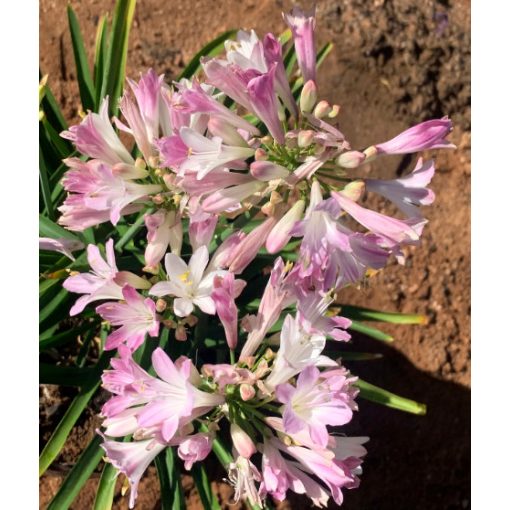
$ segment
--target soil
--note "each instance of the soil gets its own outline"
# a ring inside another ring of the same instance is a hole
[[[359,411],[348,432],[371,436],[360,489],[347,492],[343,509],[449,510],[470,508],[470,71],[470,6],[468,1],[348,0],[317,1],[317,34],[319,42],[333,41],[336,47],[319,73],[319,87],[324,98],[341,105],[340,127],[354,147],[363,147],[389,138],[421,120],[449,114],[456,125],[451,137],[458,150],[429,155],[435,157],[437,172],[432,185],[437,201],[425,211],[429,220],[420,248],[409,250],[405,268],[393,265],[372,278],[362,289],[346,289],[339,301],[383,310],[425,314],[430,322],[421,326],[383,326],[396,340],[390,345],[358,336],[354,340],[354,350],[383,353],[384,360],[350,363],[351,370],[366,380],[428,405],[428,413],[424,417],[405,414],[361,400]],[[184,1],[142,0],[137,5],[128,58],[128,74],[134,77],[151,66],[171,80],[203,45],[224,30],[232,28],[255,28],[259,34],[269,31],[280,32],[284,27],[280,13],[292,6],[291,2],[263,0]],[[49,83],[69,122],[78,122],[78,95],[66,18],[66,0],[40,0],[40,58],[42,73],[49,73]],[[74,430],[57,464],[40,481],[40,508],[45,508],[62,480],[63,473],[89,439],[95,427],[94,405]],[[114,0],[72,1],[91,52],[99,15],[113,8]],[[137,509],[160,509],[158,482],[152,467],[140,485]],[[374,175],[395,176],[406,172],[413,163],[409,158],[388,158],[363,170]],[[56,415],[68,396],[51,387],[41,389],[43,407]],[[77,510],[92,508],[97,477],[89,480],[71,507]],[[188,509],[202,508],[189,477],[183,478]],[[226,509],[232,493],[230,487],[220,481],[214,488]],[[304,499],[294,498],[281,504],[280,508],[304,508],[310,506]],[[127,500],[117,489],[114,509],[127,509]],[[390,205],[380,202],[382,209],[392,213]],[[49,432],[43,425],[41,439]]]

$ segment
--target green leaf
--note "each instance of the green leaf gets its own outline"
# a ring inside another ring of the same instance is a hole
[[[204,466],[202,463],[195,463],[191,469],[191,474],[205,510],[221,510],[221,507],[216,496],[211,489],[211,485]]]
[[[67,124],[51,90],[47,84],[45,87],[45,94],[42,100],[41,104],[46,117],[50,123],[57,132],[60,132],[67,129]]]
[[[66,140],[60,136],[60,135],[48,121],[46,117],[43,117],[42,122],[41,120],[43,126],[46,131],[47,136],[56,151],[56,156],[60,159],[58,160],[68,157],[73,150],[72,145]]]
[[[168,447],[156,457],[155,461],[161,488],[161,510],[185,510],[185,502],[184,495],[181,483],[180,472],[176,463],[175,453],[173,447]]]
[[[118,476],[118,470],[110,463],[105,463],[100,479],[96,494],[93,510],[111,510],[115,491],[115,487]],[[127,443],[128,437],[126,437],[122,440]]]
[[[377,321],[398,324],[426,324],[427,320],[426,316],[415,314],[406,314],[395,312],[383,312],[361,307],[346,305],[339,305],[341,308],[341,313],[342,315],[351,319],[362,321]]]
[[[335,355],[339,356],[342,360],[353,361],[368,361],[375,360],[383,358],[383,355],[379,353],[359,352],[335,352]]]
[[[60,226],[53,221],[48,218],[44,217],[43,215],[39,215],[39,233],[41,237],[47,237],[55,239],[61,238],[65,238],[70,240],[79,241],[78,237],[69,231]]]
[[[39,175],[40,187],[46,209],[48,213],[49,221],[55,219],[55,210],[52,202],[47,169],[42,153],[40,146],[39,148]]]
[[[95,107],[96,111],[99,109],[101,98],[102,85],[105,78],[106,71],[105,62],[107,58],[108,25],[106,15],[103,15],[99,20],[96,34],[94,66],[94,83],[96,95],[95,98]]]
[[[69,293],[66,289],[62,288],[52,300],[40,310],[39,317],[39,325],[43,324],[47,326],[45,323],[57,312],[60,310],[67,301],[69,297]]]
[[[191,78],[196,73],[200,66],[200,59],[205,56],[212,57],[217,55],[224,50],[224,42],[237,34],[237,30],[228,30],[207,44],[197,53],[194,56],[179,76],[178,80],[185,78]]]
[[[92,474],[104,455],[104,451],[100,446],[102,439],[100,436],[96,435],[83,452],[63,482],[57,493],[48,506],[46,510],[65,510],[69,508],[85,483]]]
[[[95,377],[92,377],[87,385],[83,386],[80,392],[73,400],[62,419],[57,426],[41,453],[39,460],[39,477],[43,474],[59,454],[68,436],[76,422],[99,386],[100,382],[100,377],[104,369],[108,365],[109,361],[112,356],[112,352],[102,353],[102,355],[95,368]]]
[[[153,208],[149,208],[149,209],[139,214],[138,218],[135,221],[128,229],[115,245],[115,249],[119,252],[121,252],[125,246],[138,232],[144,224],[144,220],[145,214],[150,214],[153,210]]]
[[[87,322],[82,325],[60,333],[48,336],[48,337],[40,335],[39,346],[39,350],[41,351],[57,347],[64,345],[69,342],[77,339],[78,335],[86,331],[90,331],[98,326],[99,322]]]
[[[107,95],[109,96],[109,113],[114,116],[118,110],[118,100],[122,92],[125,76],[125,71],[128,46],[129,34],[133,18],[136,0],[117,0],[112,21],[112,29],[109,41],[107,56],[105,64],[106,72],[102,85],[100,97],[103,98]]]
[[[421,415],[425,415],[427,410],[426,405],[397,395],[360,379],[359,379],[354,383],[360,390],[359,396],[367,400],[395,409],[413,414]]]
[[[64,386],[82,386],[88,383],[92,376],[95,372],[94,367],[77,367],[57,366],[45,363],[39,363],[39,384],[52,384]]]
[[[91,76],[84,44],[77,18],[70,4],[68,4],[67,9],[68,20],[75,62],[81,102],[84,110],[94,110],[94,105],[95,91],[93,82]]]
[[[362,323],[352,320],[352,323],[349,329],[356,331],[365,335],[381,341],[388,342],[393,342],[394,338],[390,335],[376,328],[368,326]]]
[[[292,32],[290,28],[288,28],[278,36],[278,40],[282,46],[284,45],[291,40],[292,36]]]

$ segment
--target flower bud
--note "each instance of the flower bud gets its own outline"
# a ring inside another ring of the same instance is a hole
[[[315,82],[312,80],[308,80],[303,87],[300,98],[300,108],[301,112],[306,113],[310,113],[312,110],[317,100],[317,88]]]
[[[328,115],[329,118],[334,118],[339,114],[340,110],[340,105],[335,104],[334,106],[333,104],[331,111]]]
[[[208,129],[211,134],[219,137],[228,145],[239,147],[246,147],[248,146],[246,142],[235,128],[229,124],[224,121],[217,118],[211,118],[208,123]]]
[[[325,100],[321,100],[316,106],[313,113],[316,118],[322,118],[330,114],[332,110],[332,108],[330,104]]]
[[[311,130],[303,130],[299,132],[298,139],[298,146],[301,148],[305,148],[309,146],[313,143],[315,132]]]
[[[161,205],[164,201],[164,197],[160,194],[158,194],[152,197],[152,199],[153,203],[157,205]]]
[[[260,148],[257,148],[255,151],[254,157],[256,161],[264,161],[268,159],[267,153],[264,149]]]
[[[240,456],[249,459],[256,451],[255,445],[250,437],[238,424],[232,423],[230,431],[232,439],[233,444]]]
[[[374,146],[370,146],[363,151],[366,157],[365,162],[367,162],[373,160],[377,156],[378,152],[377,148]]]
[[[336,161],[338,165],[344,168],[356,168],[362,164],[365,160],[367,156],[363,153],[358,151],[349,151],[343,153],[338,157]]]
[[[284,167],[276,164],[269,161],[254,161],[250,166],[250,172],[252,176],[259,180],[264,181],[269,181],[275,179],[282,179],[287,177],[290,172]]]
[[[305,206],[304,200],[298,200],[285,214],[278,222],[267,237],[266,244],[266,248],[269,253],[277,253],[288,243],[291,238],[291,232],[295,224],[301,219]]]
[[[275,204],[269,201],[267,201],[261,208],[261,212],[266,216],[273,216],[275,212]]]
[[[250,400],[255,397],[256,393],[256,392],[255,388],[251,385],[246,383],[244,383],[240,385],[239,389],[241,398],[244,402]]]
[[[273,139],[270,135],[266,135],[260,139],[263,144],[270,145],[272,144],[274,140]]]
[[[159,314],[160,313],[164,312],[167,307],[167,304],[165,300],[161,298],[159,298],[156,302],[156,310]]]
[[[360,199],[365,189],[365,183],[360,180],[348,183],[342,191],[342,194],[347,197],[356,202]]]
[[[179,341],[186,341],[187,339],[187,335],[185,327],[181,325],[178,325],[175,332],[175,339]]]

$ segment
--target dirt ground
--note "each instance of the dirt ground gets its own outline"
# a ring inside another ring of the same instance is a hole
[[[319,74],[319,87],[323,97],[342,106],[340,127],[355,148],[386,140],[418,121],[449,114],[456,126],[451,138],[458,150],[435,154],[437,172],[432,185],[437,197],[434,205],[425,211],[429,221],[420,248],[410,251],[405,267],[391,266],[371,280],[367,288],[344,291],[339,301],[383,310],[424,313],[430,320],[425,326],[384,326],[396,339],[390,346],[357,336],[354,349],[384,353],[384,360],[350,364],[353,372],[374,383],[428,405],[426,417],[407,415],[363,401],[349,432],[371,436],[360,489],[346,493],[344,509],[443,510],[470,508],[470,91],[470,6],[468,1],[348,0],[317,1],[317,31],[320,44],[332,40],[336,47]],[[292,7],[292,2],[263,0],[185,1],[140,0],[137,5],[128,58],[128,74],[134,77],[151,66],[171,80],[200,47],[219,33],[229,28],[255,28],[259,34],[285,28],[279,13]],[[49,83],[70,122],[77,122],[77,89],[66,22],[66,0],[40,0],[40,57],[42,73],[49,73]],[[92,412],[85,422],[76,427],[58,465],[40,480],[40,508],[45,508],[61,482],[62,474],[94,432]],[[113,7],[114,0],[72,0],[90,50],[93,46],[98,16]],[[158,483],[152,468],[140,486],[137,509],[160,509]],[[388,177],[406,172],[412,163],[405,158],[389,158],[365,171]],[[96,479],[90,480],[71,508],[79,510],[92,508]],[[202,507],[188,476],[184,481],[188,509]],[[230,488],[223,483],[215,484],[224,508],[228,507]],[[280,508],[307,508],[305,500],[293,498]],[[117,492],[114,509],[127,509],[127,500]],[[54,388],[46,388],[47,397],[61,398]]]

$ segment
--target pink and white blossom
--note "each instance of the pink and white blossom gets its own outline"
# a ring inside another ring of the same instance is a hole
[[[199,307],[204,313],[211,314],[216,312],[215,303],[211,296],[213,289],[213,282],[216,275],[225,273],[217,270],[205,273],[209,257],[207,246],[202,246],[193,253],[188,264],[175,254],[169,253],[165,256],[165,266],[168,280],[157,283],[150,289],[150,294],[160,297],[169,295],[176,297],[173,304],[176,315],[183,317],[191,314],[195,305]]]
[[[104,319],[108,321],[114,326],[121,326],[107,337],[105,345],[105,350],[111,350],[117,348],[121,343],[125,343],[130,350],[134,351],[143,343],[146,333],[153,337],[157,336],[159,331],[159,321],[157,317],[155,304],[153,300],[149,298],[145,298],[137,293],[135,289],[126,284],[122,289],[122,294],[125,302],[108,302],[100,305],[96,308],[96,312]]]

